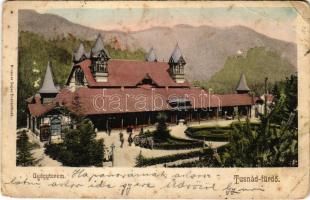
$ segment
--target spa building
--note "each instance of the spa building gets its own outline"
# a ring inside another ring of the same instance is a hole
[[[156,117],[159,112],[165,112],[168,118],[168,123],[177,123],[181,119],[189,122],[231,117],[235,115],[253,117],[255,113],[253,107],[257,98],[249,94],[250,89],[247,84],[246,77],[242,74],[239,81],[236,85],[236,92],[232,94],[224,94],[220,95],[192,86],[185,78],[186,61],[182,55],[180,47],[176,44],[168,62],[160,62],[157,58],[155,50],[151,49],[144,61],[131,60],[111,59],[99,34],[89,53],[85,51],[82,43],[73,55],[73,63],[71,71],[64,86],[60,87],[55,84],[52,71],[52,63],[48,62],[43,83],[38,93],[28,99],[28,113],[27,126],[43,141],[59,137],[65,128],[72,128],[72,116],[82,116],[90,119],[98,131],[117,128],[124,129],[129,126],[136,127],[151,125],[156,123]]]

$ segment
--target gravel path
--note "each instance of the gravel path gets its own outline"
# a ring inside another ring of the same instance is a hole
[[[97,132],[97,139],[102,138],[104,139],[105,146],[109,154],[111,151],[111,145],[113,144],[115,145],[114,156],[114,161],[113,166],[118,167],[134,167],[136,158],[139,154],[141,152],[143,156],[147,157],[147,158],[164,156],[169,155],[180,153],[185,153],[193,151],[195,149],[183,150],[160,150],[154,149],[154,150],[142,148],[134,145],[129,146],[128,141],[128,134],[124,131],[122,131],[124,135],[124,143],[123,148],[120,147],[121,143],[120,144],[119,136],[120,130],[112,130],[111,134],[109,137],[106,132]],[[167,127],[171,130],[170,134],[175,137],[190,140],[196,140],[185,135],[185,131],[188,126],[181,124],[178,125],[174,125]],[[213,126],[217,125],[222,126],[227,126],[233,122],[233,120],[220,120],[218,121],[214,121],[202,122],[199,124],[191,124],[194,126],[208,125]],[[227,142],[215,142],[205,141],[206,145],[212,146],[213,148],[217,148],[223,145],[227,144]],[[184,162],[189,162],[195,161],[198,157],[196,158],[187,159],[173,162],[170,164],[180,164]],[[144,131],[149,130],[151,131],[155,129],[155,126],[144,128]],[[137,135],[140,132],[137,130],[133,132],[133,136]],[[156,167],[164,166],[162,165],[156,165]],[[195,150],[199,149],[199,147],[196,149]]]
[[[98,132],[97,135],[97,139],[102,138],[104,139],[104,143],[106,148],[110,151],[111,151],[111,145],[113,144],[115,145],[114,156],[114,161],[113,165],[116,167],[134,167],[135,165],[135,160],[136,158],[139,154],[141,152],[143,156],[150,158],[151,157],[158,157],[162,156],[175,154],[180,153],[185,153],[193,151],[193,149],[181,150],[164,150],[152,149],[154,150],[138,147],[140,146],[135,146],[132,142],[132,146],[129,146],[128,141],[128,134],[125,132],[123,132],[125,141],[122,149],[120,146],[121,144],[119,138],[119,132],[121,131],[113,130],[112,131],[110,136],[109,136],[104,132]],[[133,135],[139,134],[138,133],[138,131],[133,133]]]
[[[40,139],[36,137],[32,132],[28,131],[27,134],[29,138],[29,142],[38,144],[40,147],[32,150],[33,156],[39,162],[35,165],[38,166],[47,166],[52,167],[57,166],[61,166],[63,165],[59,162],[55,160],[54,160],[44,153],[44,144],[38,140]]]
[[[107,151],[106,156],[111,152],[111,145],[114,144],[115,145],[113,166],[118,167],[134,167],[136,158],[139,154],[141,152],[143,156],[150,158],[176,154],[179,153],[185,153],[193,151],[195,149],[179,150],[160,150],[154,149],[154,150],[142,148],[134,145],[132,142],[132,146],[129,146],[128,141],[128,135],[124,130],[123,132],[125,141],[122,149],[120,146],[121,145],[119,137],[120,130],[112,130],[110,137],[106,132],[97,132],[97,139],[103,138],[104,140],[105,147]],[[44,150],[43,143],[32,133],[29,130],[27,133],[29,137],[30,142],[34,142],[40,145],[40,148],[37,148],[32,151],[34,157],[39,160],[37,166],[62,166],[58,161],[52,159],[48,156],[44,154]],[[184,131],[186,130],[187,126],[182,124],[177,125],[173,125],[169,126],[170,132],[172,136],[179,138],[190,140],[196,140],[187,136]],[[227,126],[237,120],[217,120],[215,121],[208,121],[197,123],[191,123],[190,126]],[[226,142],[215,142],[205,141],[206,145],[211,145],[214,149],[228,143]],[[169,163],[166,165],[180,164],[186,162],[190,162],[194,161],[198,159],[198,157],[193,158],[176,161]],[[155,129],[155,126],[144,128],[144,131],[150,130],[151,131]],[[133,132],[133,136],[137,135],[140,132],[137,130]],[[105,163],[105,166],[112,166],[109,163]],[[161,167],[164,165],[161,164],[154,167]]]

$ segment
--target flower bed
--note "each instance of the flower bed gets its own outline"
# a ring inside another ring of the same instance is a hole
[[[168,140],[163,141],[159,141],[154,144],[153,148],[158,149],[172,150],[187,149],[191,149],[196,148],[203,147],[203,142],[201,141],[188,140],[174,137],[173,136],[169,136],[171,137],[166,139]]]
[[[229,132],[232,130],[234,126],[240,126],[240,124],[239,122],[234,122],[229,126],[222,127],[220,126],[204,126],[190,127],[185,131],[187,136],[191,138],[202,140],[213,141],[228,141],[229,139]],[[251,125],[252,129],[257,129],[260,125],[260,123],[255,122],[251,122]],[[277,125],[272,125],[272,127],[277,127]],[[242,122],[240,123],[245,123],[246,122]]]
[[[229,136],[229,132],[231,129],[230,125],[229,127],[190,127],[186,130],[186,134],[187,136],[195,139],[211,141],[228,141]]]
[[[153,146],[154,149],[173,150],[190,149],[198,148],[203,146],[203,143],[201,142],[193,142],[191,143],[155,143]]]

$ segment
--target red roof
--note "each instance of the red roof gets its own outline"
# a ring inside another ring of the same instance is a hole
[[[31,114],[32,115],[38,117],[36,116],[41,116],[54,109],[55,105],[53,103],[49,104],[33,103],[35,104],[28,104],[28,107],[29,111]]]
[[[222,105],[223,107],[228,106],[236,106],[251,105],[255,104],[254,98],[248,94],[222,94],[224,95],[220,95],[222,100]]]
[[[98,89],[85,87],[77,89],[74,93],[64,89],[58,94],[53,103],[53,105],[29,104],[29,109],[30,113],[36,116],[43,115],[55,107],[57,101],[58,105],[62,105],[74,112],[74,101],[75,96],[78,97],[78,103],[80,106],[80,112],[84,115],[106,114],[111,113],[142,112],[152,111],[169,110],[173,109],[173,105],[169,104],[169,100],[178,100],[182,101],[189,100],[193,109],[201,108],[216,107],[253,105],[253,98],[247,94],[232,94],[220,95],[212,94],[210,97],[204,90],[197,88],[129,88],[122,89],[118,88]]]
[[[175,104],[185,102],[190,103],[193,109],[202,108],[215,107],[252,105],[254,101],[252,97],[247,94],[233,94],[219,95],[213,94],[209,96],[206,91],[198,88],[191,88],[189,82],[181,83],[176,83],[171,77],[168,71],[169,67],[168,63],[160,62],[132,61],[128,60],[118,60],[112,59],[108,61],[108,72],[109,70],[108,82],[96,82],[90,70],[91,61],[88,59],[74,66],[70,75],[76,67],[81,67],[87,80],[88,87],[80,87],[74,93],[67,89],[62,89],[51,104],[41,104],[39,100],[36,103],[28,105],[30,113],[35,116],[41,116],[53,109],[58,105],[63,106],[73,112],[85,115],[89,115],[113,113],[140,112],[167,110],[175,109]],[[156,86],[156,88],[150,85],[139,85],[144,78],[150,78]],[[76,110],[78,104],[79,111]]]
[[[131,87],[135,86],[140,82],[148,75],[159,87],[166,87],[164,86],[173,87],[188,87],[191,85],[186,81],[183,83],[176,83],[171,77],[168,71],[169,67],[168,63],[162,62],[150,62],[144,61],[124,60],[110,59],[108,62],[108,70],[109,74],[107,82],[96,82],[92,74],[90,69],[91,61],[87,59],[76,65],[75,67],[80,66],[84,73],[87,81],[90,87]]]

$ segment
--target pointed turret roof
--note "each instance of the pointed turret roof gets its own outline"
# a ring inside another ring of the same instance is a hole
[[[107,50],[104,48],[104,44],[102,39],[101,34],[98,34],[97,38],[95,42],[95,43],[91,49],[91,55],[93,56],[97,56],[99,52],[103,50],[107,57],[107,58],[111,58],[110,57]]]
[[[146,57],[146,61],[151,62],[157,62],[157,57],[155,51],[155,50],[152,46],[151,49],[149,51],[147,56]]]
[[[83,55],[87,56],[86,55],[85,49],[83,43],[80,43],[79,47],[75,53],[74,54],[74,58],[73,56],[74,60],[75,61],[79,61]]]
[[[248,87],[245,75],[242,73],[240,77],[239,83],[238,84],[236,88],[237,93],[238,92],[241,92],[250,91],[250,88]]]
[[[53,79],[51,68],[51,64],[49,60],[48,63],[46,70],[45,75],[41,89],[40,88],[39,93],[58,93],[59,89],[55,86]]]
[[[178,43],[177,43],[173,52],[169,60],[169,63],[179,63],[177,62],[181,61],[185,63],[185,61],[183,57],[179,46]]]

